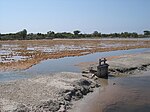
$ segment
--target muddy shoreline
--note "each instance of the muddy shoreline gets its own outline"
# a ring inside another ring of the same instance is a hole
[[[126,50],[140,48],[150,48],[150,41],[148,40],[37,40],[31,41],[26,40],[24,41],[0,41],[0,43],[3,47],[4,44],[4,48],[1,48],[7,50],[9,46],[7,45],[11,45],[10,50],[11,48],[14,54],[11,53],[9,56],[2,55],[4,56],[4,60],[14,55],[20,56],[27,57],[26,59],[15,61],[13,61],[5,63],[0,62],[0,70],[2,71],[21,70],[27,69],[43,60],[52,59],[56,59],[65,57],[76,56],[80,56],[89,54],[97,52],[102,52],[120,50]],[[45,52],[41,51],[46,49],[49,50],[54,50],[51,52]],[[62,49],[60,50],[59,51],[59,46]],[[72,46],[72,48],[68,47],[71,46]],[[14,46],[15,44],[15,48]]]
[[[150,52],[144,52],[146,53],[131,54],[118,56],[114,56],[106,57],[109,65],[110,65],[109,67],[109,71],[111,75],[115,76],[120,75],[130,75],[130,74],[132,75],[137,72],[140,71],[146,70],[147,67],[150,66]],[[82,68],[83,72],[89,71],[88,70],[91,66],[95,71],[97,68],[98,62],[84,62],[83,64],[83,62],[78,64],[75,66],[80,66],[78,67]]]
[[[64,112],[71,109],[74,102],[79,100],[87,96],[84,96],[91,92],[92,92],[96,89],[94,88],[100,87],[101,84],[97,82],[97,78],[90,79],[90,78],[92,74],[72,73],[68,73],[66,72],[62,73],[51,74],[48,76],[41,76],[33,78],[15,81],[6,82],[0,84],[0,108],[1,112],[8,111],[12,111],[16,112],[23,111],[48,111],[46,110],[53,111]],[[115,77],[122,76],[133,75],[140,72],[149,70],[150,58],[150,53],[141,53],[143,54],[138,54],[127,56],[122,56],[114,58],[114,56],[112,60],[108,61],[110,65],[110,75],[117,76]],[[85,77],[86,74],[89,78]]]

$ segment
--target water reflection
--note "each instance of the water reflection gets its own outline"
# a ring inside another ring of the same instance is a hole
[[[139,53],[146,52],[150,51],[150,49],[148,48],[143,48],[141,49],[136,49],[126,50],[122,50],[106,52],[101,52],[85,55],[84,56],[68,57],[57,59],[51,59],[43,61],[42,62],[38,64],[33,66],[27,70],[25,71],[31,74],[48,74],[52,72],[81,72],[81,71],[80,67],[74,65],[77,65],[78,63],[91,62],[96,62],[100,59],[99,58],[111,56],[116,56],[120,55],[129,54]]]
[[[97,82],[103,87],[106,87],[109,83],[108,84],[109,80],[108,82],[109,79],[107,79],[99,78],[98,80],[97,78]]]
[[[1,81],[8,81],[14,79],[16,80],[19,79],[27,78],[33,76],[33,77],[39,75],[48,75],[52,73],[61,72],[81,72],[81,71],[80,67],[76,66],[75,65],[79,64],[77,63],[88,62],[97,62],[99,58],[111,56],[114,56],[128,54],[132,54],[145,52],[149,52],[150,50],[149,48],[143,48],[139,49],[123,50],[122,50],[106,52],[101,52],[85,55],[84,56],[68,57],[57,59],[51,59],[40,62],[39,64],[35,65],[30,68],[26,70],[21,71],[5,72],[0,72],[1,77],[0,80]]]
[[[150,96],[149,98],[150,92],[150,71],[148,71],[146,72],[140,76],[139,75],[132,77],[128,77],[112,78],[107,80],[105,79],[99,79],[100,82],[102,86],[101,88],[96,90],[95,92],[91,94],[87,97],[83,99],[82,100],[82,101],[77,104],[76,108],[74,108],[74,112],[149,112],[150,108]],[[116,83],[115,85],[112,83]]]

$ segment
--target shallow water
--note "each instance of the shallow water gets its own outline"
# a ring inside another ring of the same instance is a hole
[[[0,63],[15,62],[21,60],[25,60],[31,58],[28,56],[25,57],[23,52],[26,51],[28,53],[33,53],[39,51],[37,52],[47,53],[51,53],[63,51],[78,50],[84,50],[91,49],[95,46],[85,45],[78,45],[80,46],[74,45],[64,45],[62,44],[50,46],[48,45],[34,45],[30,44],[26,45],[16,44],[0,44]],[[17,56],[21,57],[16,59],[16,57],[19,57]],[[19,50],[24,50],[22,51]]]
[[[149,38],[140,38],[133,39],[135,38],[130,39],[116,38],[105,38],[103,39],[86,39],[87,41],[83,41],[85,39],[82,39],[73,40],[65,41],[68,39],[61,39],[58,41],[49,40],[33,41],[11,41],[1,41],[0,44],[0,63],[15,62],[19,61],[20,60],[26,60],[35,56],[35,54],[45,53],[49,53],[49,54],[58,52],[62,51],[66,51],[83,50],[88,50],[98,48],[110,48],[110,50],[113,46],[113,48],[122,47],[137,46],[147,46],[147,41]],[[18,56],[22,57],[17,59],[14,57]],[[130,40],[129,42],[125,41],[123,40]],[[94,40],[93,42],[88,40],[90,40]],[[25,56],[27,57],[24,58],[24,55]],[[96,42],[95,40],[98,40]],[[78,40],[82,40],[80,41]],[[113,40],[115,41],[112,41]]]
[[[96,62],[100,59],[99,58],[111,56],[115,56],[127,54],[132,54],[146,52],[150,51],[150,49],[148,48],[143,48],[141,49],[124,50],[113,51],[107,52],[100,52],[86,55],[82,56],[68,57],[56,59],[50,59],[43,61],[38,64],[33,66],[25,71],[26,72],[34,74],[47,74],[53,72],[81,72],[80,68],[78,66],[74,66],[76,65],[83,62]]]
[[[76,112],[149,112],[150,108],[150,96],[149,98],[150,92],[150,71],[148,71],[141,75],[136,76],[132,77],[113,78],[107,80],[101,79],[99,81],[102,86],[100,89],[98,89],[93,93],[89,95],[81,101],[76,104],[73,111]]]
[[[78,66],[74,66],[78,64],[78,63],[85,62],[97,62],[99,58],[110,56],[114,56],[128,54],[132,54],[145,52],[149,52],[150,50],[149,48],[141,48],[141,49],[123,50],[114,51],[106,52],[100,52],[86,55],[82,56],[68,57],[56,59],[50,59],[43,61],[38,64],[33,66],[30,68],[26,70],[19,71],[7,72],[0,72],[0,82],[4,81],[15,80],[19,79],[28,78],[39,75],[46,75],[51,73],[62,72],[81,72],[80,68]]]
[[[90,49],[94,46],[81,46],[69,45],[65,45],[61,44],[63,45],[56,45],[49,47],[51,46],[38,46],[40,47],[35,46],[27,47],[27,50],[32,51],[39,51],[43,52],[50,53],[61,51],[68,50],[81,50]]]

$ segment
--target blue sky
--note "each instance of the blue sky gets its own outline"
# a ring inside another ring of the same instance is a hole
[[[150,0],[0,0],[0,33],[16,32],[26,28],[30,32],[35,32],[33,33],[39,32],[46,33],[47,31],[64,32],[71,32],[78,29],[84,33],[91,33],[94,31],[98,31],[103,33],[124,32],[126,31],[131,32],[136,32],[141,33],[145,30],[150,30]]]

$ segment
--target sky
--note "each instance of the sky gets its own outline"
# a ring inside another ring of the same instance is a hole
[[[75,30],[79,30],[83,33],[91,33],[95,31],[98,31],[102,33],[126,32],[136,32],[141,33],[145,30],[150,30],[150,0],[0,0],[0,33],[11,33],[19,31],[25,29],[29,32],[37,33],[38,32],[45,33],[49,31],[62,32],[72,32]]]

